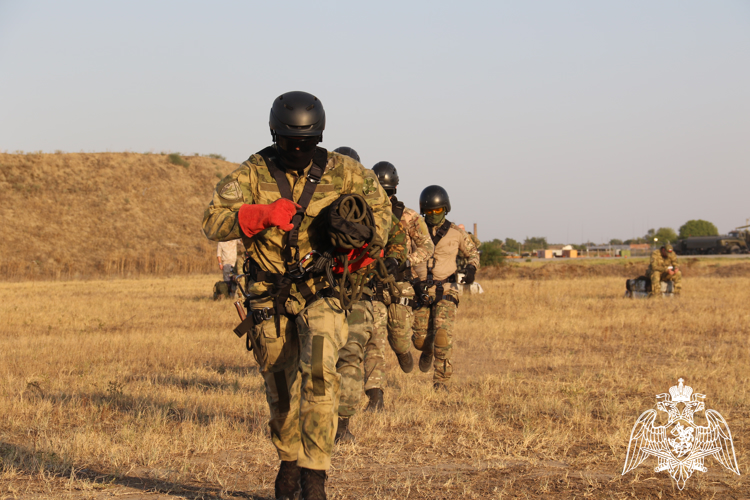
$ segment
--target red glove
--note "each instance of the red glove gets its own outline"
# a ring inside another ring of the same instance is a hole
[[[368,255],[366,255],[357,262],[351,263],[353,261],[360,257],[363,253],[367,254],[368,250],[368,244],[366,244],[361,248],[353,249],[348,252],[349,261],[350,261],[349,267],[349,272],[354,273],[375,261]],[[332,270],[334,274],[342,274],[344,270],[342,262],[337,258],[334,266]],[[381,249],[378,256],[382,256],[383,251]]]
[[[241,206],[238,215],[238,220],[242,231],[247,237],[251,237],[260,232],[270,227],[277,227],[285,231],[293,230],[293,225],[290,221],[295,214],[299,205],[285,198],[282,198],[268,205],[254,204],[245,204]]]

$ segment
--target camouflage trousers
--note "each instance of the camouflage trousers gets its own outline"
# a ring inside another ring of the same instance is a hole
[[[336,370],[339,349],[347,343],[348,327],[344,313],[340,311],[337,299],[325,298],[314,302],[295,316],[272,318],[254,326],[253,334],[259,349],[253,349],[253,354],[260,367],[265,383],[266,396],[270,411],[269,433],[281,461],[296,461],[299,467],[326,471],[330,466],[337,422],[341,377]],[[275,320],[279,322],[278,335]]]
[[[386,334],[385,321],[385,307],[382,303],[375,301],[363,300],[355,303],[347,319],[349,334],[346,345],[339,352],[339,358],[336,368],[341,377],[341,394],[338,409],[338,415],[344,417],[350,417],[356,414],[364,390],[382,387],[385,369],[384,351]],[[362,368],[364,360],[364,372]]]
[[[429,307],[422,307],[414,312],[413,333],[412,340],[416,349],[422,351],[428,351],[432,348],[434,355],[434,363],[433,382],[448,383],[453,371],[451,360],[453,337],[453,332],[457,311],[457,305],[451,301],[443,299]],[[458,292],[455,284],[447,284],[443,294],[458,298]],[[431,297],[435,297],[434,287],[429,292]]]
[[[412,325],[414,318],[412,310],[410,306],[395,302],[396,298],[392,298],[393,302],[388,307],[387,329],[388,331],[388,341],[393,351],[397,354],[403,354],[409,351],[412,337]],[[402,298],[411,299],[414,297],[414,290],[410,283],[397,283]]]
[[[678,269],[672,276],[667,272],[651,271],[648,275],[651,280],[651,293],[655,295],[662,295],[660,282],[666,282],[670,281],[674,282],[674,294],[679,294],[681,290],[681,280],[682,276],[680,271]]]

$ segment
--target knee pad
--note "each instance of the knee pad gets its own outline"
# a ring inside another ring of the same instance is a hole
[[[435,335],[435,348],[445,348],[449,347],[450,343],[447,330],[443,328],[439,328]]]
[[[415,332],[412,336],[412,342],[414,346],[417,350],[422,350],[423,347],[425,342],[426,336],[427,335],[419,335]]]

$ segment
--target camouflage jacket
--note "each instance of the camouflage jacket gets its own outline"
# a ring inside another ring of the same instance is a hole
[[[459,252],[457,256],[456,261],[457,268],[459,272],[463,272],[463,271],[469,263],[469,259]],[[474,235],[470,232],[467,232],[468,235],[472,240],[478,250],[481,245],[481,241]]]
[[[392,226],[388,236],[388,240],[385,248],[384,255],[385,258],[392,257],[396,259],[401,266],[408,258],[408,253],[406,245],[408,236],[402,223],[393,214],[392,219]]]
[[[241,237],[249,256],[265,271],[282,274],[286,271],[283,251],[287,243],[286,232],[276,227],[271,227],[249,238],[242,233],[238,221],[238,211],[243,204],[269,204],[281,198],[279,188],[260,155],[254,153],[247,161],[217,184],[212,200],[204,214],[202,229],[208,238],[215,241],[222,241]],[[312,250],[325,251],[330,245],[321,212],[343,194],[362,194],[372,209],[377,233],[382,241],[387,241],[393,218],[389,199],[373,172],[347,156],[328,151],[328,160],[324,173],[308,206],[299,228],[298,245],[302,257]],[[287,172],[286,177],[292,189],[292,193],[295,203],[301,197],[311,165],[301,174]]]
[[[432,265],[433,280],[445,280],[456,272],[456,258],[459,253],[464,256],[468,265],[472,265],[478,270],[480,266],[479,254],[475,245],[470,236],[456,225],[452,223],[450,228],[442,239],[437,244],[432,258],[420,264],[413,269],[421,280],[427,279],[428,269],[428,264]],[[429,229],[433,235],[440,226],[436,226]]]
[[[647,272],[647,276],[653,272],[666,272],[669,266],[677,267],[677,257],[674,252],[668,253],[666,258],[662,257],[660,249],[658,249],[652,252],[650,263]]]
[[[415,211],[407,207],[405,208],[401,217],[401,222],[405,229],[406,233],[406,247],[408,251],[408,257],[411,267],[413,267],[423,262],[434,253],[434,246],[424,219]]]

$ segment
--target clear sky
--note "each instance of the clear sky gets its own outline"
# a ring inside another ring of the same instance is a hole
[[[367,168],[384,159],[395,164],[401,177],[400,198],[415,209],[423,186],[439,183],[449,191],[453,209],[448,219],[468,225],[478,222],[480,239],[546,236],[550,242],[600,241],[643,235],[649,227],[678,227],[689,219],[707,219],[725,232],[750,218],[750,3],[746,1],[471,1],[285,2],[258,1],[0,1],[0,151],[107,151],[217,153],[239,163],[269,143],[268,114],[273,98],[288,90],[305,90],[320,97],[328,114],[323,146],[332,149],[344,145],[356,148]]]

